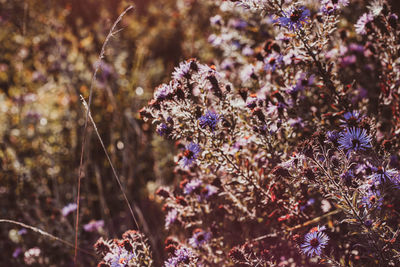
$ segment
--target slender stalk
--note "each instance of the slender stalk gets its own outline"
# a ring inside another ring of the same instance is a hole
[[[311,48],[308,43],[304,38],[305,35],[304,30],[301,30],[300,33],[297,33],[300,40],[301,40],[305,47],[308,54],[313,60],[315,64],[317,67],[319,75],[321,76],[324,82],[327,87],[331,92],[333,94],[338,97],[338,94],[334,85],[334,84],[330,78],[328,73],[324,68],[321,62],[317,59],[316,55]]]

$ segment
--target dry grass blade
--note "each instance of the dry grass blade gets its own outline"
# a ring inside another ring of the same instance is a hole
[[[6,219],[0,219],[0,223],[8,223],[20,226],[33,231],[51,239],[55,240],[69,247],[74,248],[75,248],[74,244],[71,243],[62,239],[36,227],[20,222],[12,220]],[[86,250],[79,248],[77,249],[89,255],[95,256],[94,254]]]
[[[96,125],[92,117],[90,111],[89,113],[89,119],[93,126],[96,134],[102,147],[104,152],[111,167],[114,176],[118,184],[123,195],[125,201],[130,211],[132,217],[134,221],[137,228],[138,229],[139,229],[139,225],[134,214],[133,210],[125,193],[122,185],[118,175],[109,155],[106,149],[103,141],[99,133]],[[86,110],[88,110],[88,105],[84,99],[81,95],[81,99]]]
[[[134,8],[133,6],[130,6],[124,10],[117,19],[114,23],[109,32],[104,43],[103,44],[95,70],[91,80],[90,90],[89,91],[89,95],[88,108],[86,113],[83,134],[82,146],[81,148],[80,163],[78,173],[79,173],[78,180],[77,198],[76,201],[77,205],[77,209],[75,227],[75,244],[74,261],[74,265],[76,265],[77,257],[78,237],[79,215],[80,194],[80,190],[82,175],[83,160],[84,154],[84,149],[86,144],[88,119],[90,107],[92,102],[93,93],[93,89],[96,78],[97,73],[100,67],[102,58],[104,57],[105,49],[109,41],[113,35],[115,31],[116,26],[122,19],[125,14],[130,10]]]

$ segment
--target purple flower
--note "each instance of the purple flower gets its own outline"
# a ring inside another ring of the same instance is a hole
[[[372,14],[370,13],[365,13],[360,17],[355,25],[355,29],[358,34],[364,35],[367,33],[366,28],[370,27],[370,25],[373,20],[374,19]]]
[[[183,167],[186,167],[192,165],[193,161],[194,162],[201,150],[199,146],[195,143],[191,142],[191,143],[187,145],[183,154],[183,157],[180,162]]]
[[[166,84],[162,84],[156,88],[154,93],[154,97],[157,101],[161,101],[165,100],[168,96],[172,95],[173,91],[173,90],[171,86]]]
[[[12,258],[16,258],[22,253],[22,249],[19,247],[17,247],[14,251],[12,255],[14,257]]]
[[[310,257],[312,257],[315,255],[321,256],[322,250],[327,244],[329,240],[329,238],[326,234],[322,232],[325,228],[323,227],[320,228],[318,227],[314,228],[310,231],[310,232],[305,235],[305,241],[301,246],[301,251],[305,254]]]
[[[354,52],[361,53],[361,55],[364,51],[364,47],[365,46],[361,45],[355,43],[351,43],[349,46],[349,49]]]
[[[182,247],[175,252],[175,256],[177,257],[178,262],[182,262],[186,263],[188,259],[194,257],[194,253],[190,249],[183,247]]]
[[[211,185],[207,184],[209,185],[206,185],[202,192],[205,198],[207,199],[218,192],[218,188],[215,186]]]
[[[207,111],[205,115],[201,116],[199,119],[199,123],[202,129],[208,126],[213,133],[217,125],[220,120],[220,115],[212,111]]]
[[[202,181],[198,179],[194,179],[192,180],[187,183],[186,184],[184,188],[184,194],[189,194],[191,193],[200,187],[202,183]]]
[[[340,145],[339,147],[340,149],[347,150],[347,153],[351,153],[349,152],[354,151],[366,150],[367,148],[371,148],[370,141],[371,143],[371,137],[367,135],[367,133],[365,129],[355,128],[347,128],[345,131],[340,134],[340,137],[338,141]]]
[[[376,183],[381,184],[385,182],[393,182],[395,185],[397,181],[395,177],[399,174],[398,173],[396,170],[392,169],[385,169],[384,167],[380,166],[378,167],[371,167],[374,173],[371,176],[371,177]]]
[[[342,126],[349,127],[356,127],[361,121],[363,117],[359,112],[355,110],[356,111],[347,112],[343,115],[344,119],[341,119]]]
[[[334,0],[336,1],[330,0],[322,0],[321,3],[321,12],[325,13],[326,14],[331,14],[339,9],[340,9],[341,5],[343,7],[348,5],[350,1],[346,0]]]
[[[293,31],[302,27],[302,23],[308,23],[308,19],[310,15],[310,11],[303,6],[295,8],[297,7],[292,8],[289,12],[283,12],[283,17],[278,18],[277,20],[280,24],[282,26],[288,27],[289,30]]]
[[[223,22],[222,17],[220,15],[216,15],[210,18],[211,25],[216,25],[221,26]]]
[[[131,262],[136,256],[135,254],[124,249],[118,247],[114,249],[113,250],[113,251],[109,253],[104,257],[104,261],[109,264],[110,264],[111,267],[119,267],[132,266],[129,264],[133,262]]]
[[[354,55],[348,55],[350,56],[346,56],[340,59],[340,63],[342,67],[346,67],[351,65],[355,63],[356,61],[356,56]]]
[[[208,242],[211,238],[211,233],[198,228],[194,230],[193,235],[189,240],[189,244],[193,247],[197,248],[201,247]]]
[[[20,235],[23,235],[27,233],[27,230],[24,228],[22,228],[22,229],[18,231],[19,236]]]
[[[246,21],[239,19],[231,19],[229,22],[229,26],[230,26],[236,29],[240,30],[245,28],[249,25],[248,24]]]
[[[369,209],[374,208],[378,208],[379,210],[382,205],[383,201],[383,199],[379,190],[368,190],[366,193],[366,195],[362,197],[362,200],[363,206]]]
[[[166,216],[165,221],[165,228],[168,229],[169,229],[170,225],[172,225],[177,219],[177,217],[178,213],[176,209],[173,209],[169,211]]]
[[[195,258],[195,253],[194,255],[193,251],[188,248],[184,247],[182,247],[175,251],[175,256],[170,258],[166,261],[164,266],[167,267],[173,267],[182,266],[181,263],[185,264],[188,266],[191,261]]]
[[[297,98],[297,96],[299,92],[304,90],[305,88],[314,84],[315,77],[316,76],[312,75],[307,78],[306,73],[302,73],[298,79],[297,80],[296,85],[293,86],[286,91],[294,98]]]
[[[77,205],[75,203],[71,203],[62,208],[62,215],[65,217],[70,213],[76,210],[77,209]]]
[[[326,134],[327,139],[334,144],[337,144],[338,138],[339,140],[340,134],[336,131],[328,131]]]
[[[95,221],[93,220],[83,226],[83,227],[85,231],[89,232],[93,232],[98,231],[104,227],[104,222],[103,220],[99,220]]]
[[[265,58],[264,62],[265,62],[264,70],[269,71],[275,71],[275,70],[283,61],[283,56],[279,54],[273,53],[269,56],[270,57]]]
[[[190,77],[190,72],[189,74],[191,61],[188,62],[181,62],[179,66],[174,68],[174,73],[173,71],[172,78],[175,80],[179,80],[184,78],[189,79]]]
[[[159,135],[162,136],[167,136],[172,132],[172,128],[164,123],[158,125],[156,130]]]

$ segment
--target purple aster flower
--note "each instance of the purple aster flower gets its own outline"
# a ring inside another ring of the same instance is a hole
[[[348,56],[347,56],[340,58],[340,64],[342,67],[346,67],[351,65],[355,63],[356,61],[356,56],[354,55],[350,55]]]
[[[65,217],[70,213],[76,210],[77,209],[77,205],[75,203],[71,203],[62,208],[62,215]]]
[[[193,247],[197,248],[201,247],[211,239],[211,233],[198,228],[193,231],[193,235],[189,240],[189,244]]]
[[[359,112],[355,110],[356,111],[347,112],[342,116],[345,118],[340,120],[343,127],[356,127],[361,121],[363,117]]]
[[[376,183],[381,184],[385,182],[392,182],[396,183],[396,179],[395,179],[398,174],[398,173],[396,170],[392,169],[386,169],[383,167],[382,166],[376,167],[371,167],[371,168],[374,173],[371,176],[371,177]]]
[[[215,34],[211,34],[208,38],[208,42],[212,44],[210,45],[216,46],[220,46],[222,44],[223,40],[220,36],[218,36]]]
[[[364,53],[364,46],[359,44],[353,43],[352,43],[349,45],[349,49],[354,52],[361,53],[361,54]]]
[[[187,145],[183,154],[183,157],[180,162],[183,167],[186,167],[192,165],[193,161],[194,162],[201,150],[199,146],[195,143],[191,142],[191,143]]]
[[[98,231],[104,227],[104,222],[103,220],[99,220],[95,221],[93,220],[83,226],[84,230],[88,232],[93,232]]]
[[[354,175],[353,171],[351,170],[349,170],[347,171],[340,175],[340,176],[342,180],[345,185],[350,185],[355,176]]]
[[[192,180],[187,183],[186,184],[184,188],[184,194],[189,194],[191,193],[200,187],[202,183],[202,181],[198,179],[194,179]]]
[[[179,249],[175,251],[175,256],[170,258],[166,261],[164,266],[167,267],[173,267],[182,266],[179,264],[183,263],[188,265],[191,261],[193,261],[195,257],[195,255],[191,249],[184,247],[180,247]]]
[[[14,251],[12,255],[14,257],[12,258],[16,258],[22,253],[22,249],[19,247],[17,247]]]
[[[302,73],[298,79],[297,80],[296,85],[293,86],[286,91],[295,98],[297,97],[298,93],[299,92],[304,90],[305,88],[314,84],[315,77],[316,76],[312,75],[307,78],[307,77],[306,73]]]
[[[347,153],[351,153],[349,152],[354,151],[366,150],[367,148],[371,148],[370,141],[371,143],[371,137],[368,136],[366,131],[365,129],[355,128],[347,128],[345,131],[340,134],[340,137],[338,141],[340,145],[339,148],[345,150],[347,150]]]
[[[172,74],[172,78],[175,80],[179,80],[184,78],[189,79],[190,77],[190,66],[191,62],[189,61],[185,62],[181,62],[178,67],[176,67],[175,66],[174,71]]]
[[[221,26],[223,22],[222,17],[220,15],[216,15],[210,18],[211,25],[216,25]]]
[[[220,115],[212,111],[207,111],[205,115],[201,116],[199,119],[199,123],[202,129],[208,126],[213,133],[217,125],[220,120]]]
[[[210,198],[210,197],[218,192],[218,187],[208,184],[209,185],[206,185],[204,189],[202,191],[203,195],[206,199]]]
[[[229,26],[233,27],[234,28],[239,30],[242,29],[246,28],[248,25],[249,24],[245,21],[240,19],[231,19],[229,22]]]
[[[104,257],[104,261],[109,264],[110,264],[111,267],[119,267],[132,266],[129,264],[133,262],[131,262],[136,256],[135,254],[124,249],[117,247],[111,252],[107,253],[108,254]]]
[[[265,58],[264,62],[265,62],[264,70],[269,71],[275,71],[275,70],[283,61],[283,56],[279,54],[273,53],[271,55],[266,58]]]
[[[20,235],[23,235],[27,233],[27,229],[23,228],[22,229],[18,231],[19,236]]]
[[[305,242],[300,246],[303,253],[310,257],[312,257],[315,255],[321,256],[322,250],[327,244],[329,240],[329,238],[326,234],[322,232],[325,228],[323,227],[320,228],[318,227],[311,229],[311,231],[305,235]]]
[[[253,49],[249,46],[245,46],[242,50],[242,54],[245,56],[250,56],[254,54],[254,53]]]
[[[178,213],[176,209],[173,209],[169,211],[166,216],[165,221],[165,228],[168,229],[169,229],[170,225],[172,225],[177,219]]]
[[[325,13],[326,14],[331,14],[336,11],[342,7],[346,6],[350,3],[349,2],[348,0],[322,0],[321,3],[321,12]]]
[[[292,118],[288,120],[288,124],[292,127],[297,128],[302,128],[304,127],[304,123],[302,119],[300,118]]]
[[[363,206],[369,209],[374,208],[378,208],[379,210],[383,203],[383,199],[379,190],[368,190],[366,193],[366,195],[362,197],[362,200]]]
[[[400,169],[400,165],[399,158],[397,155],[391,155],[390,157],[390,161],[389,163],[391,167],[395,168]]]
[[[303,211],[309,206],[311,206],[315,203],[315,199],[314,198],[310,198],[305,205],[300,206],[300,210]]]
[[[179,263],[180,262],[187,263],[187,262],[190,258],[194,257],[194,255],[193,251],[185,247],[182,247],[175,252],[175,256],[177,257]]]
[[[280,24],[282,26],[286,26],[289,30],[293,31],[302,27],[302,23],[308,23],[308,20],[310,16],[310,11],[303,6],[295,8],[297,7],[291,8],[290,12],[283,12],[283,17],[278,18],[277,20]]]
[[[158,125],[156,130],[159,135],[162,136],[167,136],[172,132],[172,128],[164,123]]]
[[[337,144],[338,140],[340,136],[340,134],[336,131],[328,131],[326,134],[327,139],[334,144]]]
[[[355,29],[358,34],[364,35],[367,33],[366,28],[370,27],[372,25],[370,25],[373,20],[374,19],[372,14],[370,13],[365,13],[360,17],[355,25]]]
[[[168,97],[172,95],[173,91],[172,87],[171,86],[166,84],[163,84],[159,86],[155,89],[154,95],[154,99],[155,99],[158,101],[164,101]]]

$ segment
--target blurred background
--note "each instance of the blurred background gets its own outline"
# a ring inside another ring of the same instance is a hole
[[[152,96],[153,88],[163,82],[167,82],[174,67],[180,60],[195,57],[209,64],[214,55],[207,44],[209,32],[209,17],[216,10],[202,1],[188,0],[140,0],[136,1],[114,0],[58,0],[0,0],[0,218],[20,221],[42,229],[69,242],[74,243],[74,204],[76,197],[78,172],[85,112],[79,95],[88,99],[90,83],[104,41],[113,23],[121,12],[130,5],[135,5],[135,10],[128,13],[117,27],[120,31],[110,40],[95,83],[92,108],[93,117],[139,221],[152,246],[156,266],[160,266],[163,258],[164,222],[160,204],[154,198],[154,192],[160,185],[174,183],[173,169],[174,165],[173,154],[174,145],[163,140],[155,134],[151,126],[140,119],[138,112]],[[82,179],[79,240],[80,247],[90,250],[99,237],[108,238],[120,237],[124,231],[135,228],[126,205],[93,128],[89,127],[89,137],[85,149],[84,173],[86,178]],[[38,234],[10,224],[0,224],[0,266],[21,266],[30,265],[24,254],[35,253],[40,249],[40,255],[30,266],[71,266],[73,262],[73,249]],[[78,261],[84,266],[94,266],[97,262],[95,257],[80,252]]]

